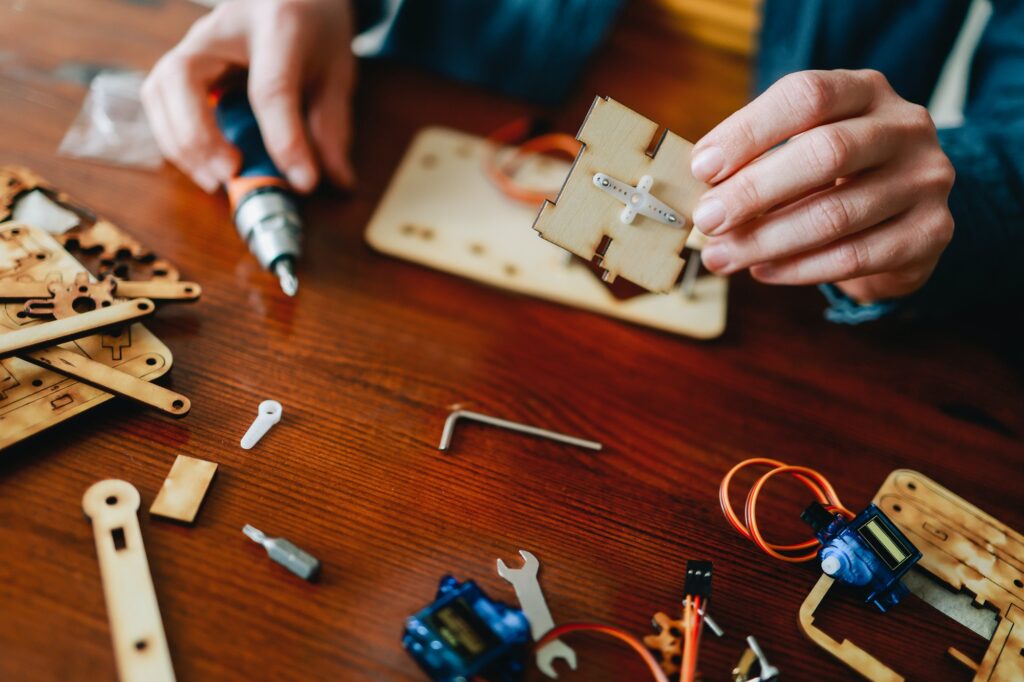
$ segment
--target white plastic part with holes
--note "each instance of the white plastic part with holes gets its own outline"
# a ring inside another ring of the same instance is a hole
[[[627,299],[617,299],[583,263],[569,261],[565,250],[538,237],[532,227],[538,208],[506,198],[480,170],[491,148],[485,139],[446,128],[433,127],[422,130],[414,139],[368,225],[364,238],[377,251],[473,280],[673,333],[704,339],[717,337],[725,330],[728,279],[702,272],[689,299],[679,290],[664,294],[646,293]],[[516,180],[533,187],[558,187],[565,178],[570,164],[541,156],[524,161]],[[687,242],[687,247],[700,249],[707,237],[692,229]]]
[[[630,225],[638,214],[668,225],[683,227],[686,221],[675,211],[652,195],[653,179],[650,175],[643,175],[635,188],[626,183],[615,179],[603,173],[596,173],[593,177],[593,182],[595,186],[625,204],[624,208],[620,215],[621,222]]]
[[[254,447],[273,425],[279,422],[283,413],[282,405],[278,402],[273,400],[266,400],[260,403],[258,415],[240,441],[240,447],[247,450]]]

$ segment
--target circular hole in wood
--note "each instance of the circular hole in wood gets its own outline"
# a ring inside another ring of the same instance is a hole
[[[17,235],[21,233],[21,230],[18,228],[16,228],[10,231],[12,235]]]
[[[83,285],[79,287],[79,292],[83,293],[87,293],[88,291],[88,286]]]
[[[157,360],[151,357],[146,359],[146,364],[152,366],[157,364]]]
[[[146,640],[141,639],[134,642],[134,646],[137,651],[143,651],[147,648],[148,644]]]
[[[901,505],[897,504],[895,504],[893,505],[893,509],[895,512],[899,512],[903,510],[902,509]]]
[[[41,379],[35,379],[31,382],[33,386],[37,387],[42,386],[43,382]]]
[[[46,259],[47,255],[44,253],[37,253],[35,257],[36,257],[37,260],[42,260]]]
[[[1023,582],[1019,579],[1014,579],[1014,585],[1019,588],[1024,588],[1024,582]]]
[[[72,307],[75,312],[80,314],[91,311],[96,309],[96,302],[92,299],[88,297],[77,297],[72,303]]]
[[[674,626],[669,629],[669,633],[674,637],[678,639],[678,638],[682,637],[682,633],[679,628],[678,628]]]
[[[175,409],[180,409],[184,407],[184,401],[180,400],[181,399],[177,399],[172,402],[172,407]]]
[[[916,484],[913,482],[908,482],[907,487],[911,490],[916,490],[917,488]]]
[[[187,293],[191,294],[194,291],[193,287],[185,287],[184,291]]]
[[[23,310],[16,312],[16,317],[24,319],[28,316],[27,312]]]
[[[153,271],[153,275],[159,277],[166,276],[169,272],[165,269],[154,269]]]
[[[140,302],[137,306],[139,310],[149,310],[150,307],[148,303],[144,302]]]
[[[106,504],[112,506],[116,504],[118,500],[117,496],[112,495],[108,496],[105,500]]]
[[[111,305],[111,301],[107,300],[105,300],[101,302],[101,307],[108,307]]]

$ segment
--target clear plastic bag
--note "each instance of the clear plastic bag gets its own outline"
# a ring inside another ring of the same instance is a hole
[[[140,93],[145,74],[137,71],[107,70],[101,72],[92,80],[81,110],[60,144],[58,153],[68,156],[139,168],[156,169],[162,164],[162,156],[150,128],[141,101]]]

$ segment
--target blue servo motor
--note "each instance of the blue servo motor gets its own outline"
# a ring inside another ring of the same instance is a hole
[[[899,603],[909,591],[901,579],[921,557],[921,553],[875,504],[871,504],[853,519],[849,521],[840,514],[831,512],[815,501],[800,517],[811,526],[822,545],[819,555],[823,572],[842,583],[859,589],[866,603],[874,605],[883,613]]]
[[[431,679],[437,682],[465,682],[477,677],[494,682],[516,682],[522,678],[531,642],[530,625],[522,611],[491,599],[472,581],[460,582],[452,576],[445,576],[440,583],[435,601],[407,620],[402,645]]]

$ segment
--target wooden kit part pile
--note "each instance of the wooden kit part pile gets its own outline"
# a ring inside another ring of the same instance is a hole
[[[178,417],[190,410],[188,397],[149,382],[169,371],[173,358],[168,348],[136,321],[156,311],[155,301],[194,301],[202,291],[196,283],[178,281],[178,271],[106,220],[99,219],[25,169],[0,166],[0,450],[119,394]],[[71,253],[90,263],[97,280]]]

